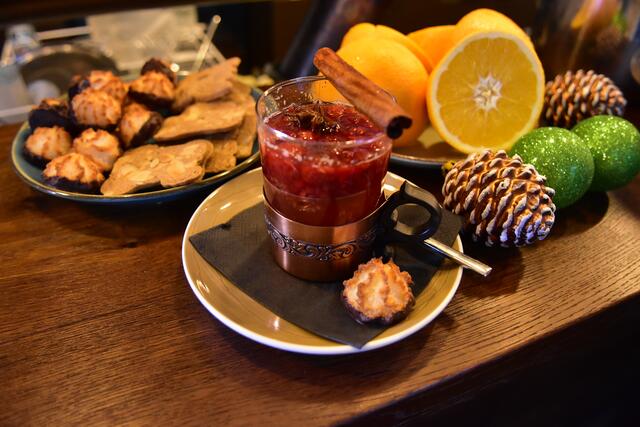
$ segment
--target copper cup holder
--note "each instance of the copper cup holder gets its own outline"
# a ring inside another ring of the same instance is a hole
[[[392,194],[373,212],[359,221],[339,226],[313,226],[290,220],[273,208],[265,197],[264,201],[266,227],[271,239],[272,253],[277,264],[284,270],[292,275],[302,279],[314,281],[336,281],[350,277],[361,263],[368,261],[371,257],[376,240],[391,243],[395,242],[419,246],[424,245],[424,240],[431,236],[440,224],[440,206],[431,194],[411,184],[405,183],[398,192]],[[397,220],[396,208],[404,204],[417,204],[428,210],[430,214],[428,221],[418,227],[410,227]]]
[[[265,219],[267,231],[271,238],[273,255],[277,264],[287,272],[301,279],[319,281],[334,281],[344,279],[351,275],[360,263],[366,262],[370,258],[377,233],[377,222],[380,212],[380,207],[363,219],[352,223],[339,226],[312,226],[293,221],[285,217],[272,207],[265,197]]]

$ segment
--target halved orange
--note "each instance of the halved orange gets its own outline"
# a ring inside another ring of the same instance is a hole
[[[430,75],[427,93],[428,112],[431,123],[445,141],[461,152],[470,153],[489,148],[494,150],[507,149],[521,136],[536,126],[543,104],[545,82],[543,69],[535,52],[521,35],[496,31],[474,33],[464,38],[447,53]]]

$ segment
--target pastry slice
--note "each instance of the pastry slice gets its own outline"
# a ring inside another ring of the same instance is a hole
[[[156,171],[160,179],[160,182],[163,187],[172,187],[184,185],[201,180],[205,173],[205,169],[204,165],[206,161],[211,155],[212,151],[212,147],[210,142],[206,140],[195,140],[184,144],[173,146],[160,148],[159,164]]]
[[[113,135],[101,129],[95,130],[90,128],[82,132],[73,142],[73,151],[89,156],[100,168],[104,173],[111,170],[116,160],[122,153],[119,140]]]
[[[148,188],[160,185],[160,180],[155,170],[159,163],[159,146],[150,144],[139,147],[128,151],[116,161],[109,177],[104,183],[101,188],[102,194],[109,196],[129,194]]]
[[[214,140],[210,140],[213,148],[211,156],[207,159],[205,167],[206,173],[220,173],[231,169],[236,166],[236,154],[238,149],[238,145],[235,139],[218,139]]]
[[[175,100],[172,107],[173,111],[181,111],[190,105],[197,102],[209,102],[217,100],[230,93],[233,87],[233,83],[236,79],[239,64],[241,62],[239,58],[235,57],[188,76],[177,85],[175,96]]]
[[[204,164],[211,154],[213,149],[210,142],[205,140],[196,140],[188,143],[167,147],[160,147],[154,144],[145,145],[128,151],[116,161],[110,176],[103,184],[101,190],[104,195],[110,196],[128,194],[144,189],[160,185],[164,187],[173,187],[187,184],[201,180],[204,175]]]
[[[239,128],[236,137],[238,148],[236,155],[237,159],[243,159],[251,155],[257,131],[257,114],[255,108],[255,100],[250,96],[244,100],[245,112],[243,121]]]
[[[392,261],[385,263],[379,258],[374,258],[368,262],[360,265],[352,278],[343,282],[344,288],[342,295],[342,300],[350,315],[357,321],[361,323],[371,323],[383,325],[391,325],[405,318],[413,306],[415,301],[411,289],[412,279],[408,272],[401,272],[398,266]]]
[[[61,127],[55,126],[53,127],[37,127],[34,131],[26,140],[24,148],[25,157],[33,164],[41,167],[57,157],[68,153],[71,149],[71,135]]]
[[[244,107],[233,102],[226,101],[211,103],[197,103],[190,106],[180,115],[167,118],[163,123],[161,129],[153,136],[157,141],[161,142],[177,140],[228,131],[233,129],[240,125],[244,117],[245,111]]]
[[[230,92],[220,100],[226,100],[235,102],[239,104],[245,104],[248,98],[252,99],[255,106],[255,101],[251,95],[251,87],[241,82],[236,79],[232,83],[232,88]]]
[[[79,153],[72,152],[56,158],[48,163],[42,174],[43,180],[47,183],[53,186],[71,191],[75,191],[91,193],[96,192],[104,181],[104,176],[98,165],[89,157]]]

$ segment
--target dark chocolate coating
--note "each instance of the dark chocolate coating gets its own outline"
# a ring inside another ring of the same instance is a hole
[[[411,298],[407,305],[400,311],[395,313],[389,318],[378,317],[376,318],[369,318],[350,304],[344,294],[342,294],[341,299],[350,316],[359,323],[364,324],[368,324],[384,326],[390,326],[406,318],[412,309],[415,303],[415,299]]]
[[[98,193],[101,184],[99,182],[95,181],[87,184],[74,181],[72,181],[64,177],[45,177],[43,174],[43,181],[48,184],[57,188],[73,192],[79,192],[83,193],[94,194]]]
[[[31,128],[33,130],[39,127],[51,127],[58,126],[63,128],[67,131],[71,133],[75,130],[72,121],[69,116],[69,109],[67,104],[51,105],[43,101],[38,106],[29,113],[28,121]]]
[[[129,96],[135,101],[144,105],[150,109],[154,110],[158,110],[165,109],[170,107],[174,99],[158,97],[152,94],[141,92],[137,92],[131,89],[129,91]]]
[[[41,156],[37,155],[33,153],[28,149],[26,145],[24,146],[23,147],[23,154],[27,161],[28,161],[35,166],[40,168],[44,168],[49,161],[49,160]]]
[[[130,142],[130,146],[136,146],[140,145],[144,143],[151,138],[160,128],[162,124],[163,120],[162,116],[156,112],[151,112],[151,116],[149,118],[140,129]]]
[[[148,72],[155,71],[164,74],[175,86],[177,82],[177,78],[176,73],[172,71],[168,64],[166,64],[163,60],[156,58],[150,58],[143,66],[140,73],[142,76]]]
[[[91,86],[90,82],[86,76],[79,75],[75,75],[72,79],[70,83],[71,83],[68,89],[68,96],[69,102],[78,94]]]

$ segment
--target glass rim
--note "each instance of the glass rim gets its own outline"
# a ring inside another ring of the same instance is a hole
[[[346,146],[363,145],[381,140],[385,138],[392,142],[383,130],[379,130],[379,132],[372,136],[341,141],[307,140],[291,136],[266,124],[266,118],[259,110],[259,106],[265,103],[265,99],[274,92],[283,87],[290,86],[302,83],[310,83],[322,81],[330,81],[324,76],[306,76],[285,80],[272,86],[260,95],[255,107],[258,120],[258,126],[264,126],[274,133],[278,139],[303,145],[323,145],[332,148]],[[345,100],[342,104],[353,106],[352,104]]]

